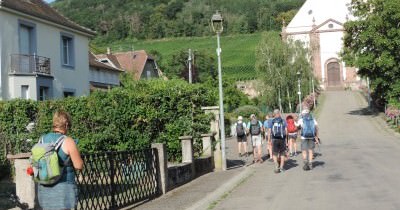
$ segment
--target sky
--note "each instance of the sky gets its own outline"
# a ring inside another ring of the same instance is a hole
[[[44,0],[48,3],[50,3],[54,1],[55,0]]]

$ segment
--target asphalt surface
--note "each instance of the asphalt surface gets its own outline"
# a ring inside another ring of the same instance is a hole
[[[373,209],[400,209],[400,137],[388,128],[381,117],[367,112],[365,99],[357,92],[345,91],[332,91],[324,93],[325,99],[318,118],[322,143],[320,149],[321,155],[317,157],[315,161],[316,167],[310,171],[303,171],[301,156],[297,156],[290,161],[285,172],[278,174],[273,174],[273,164],[269,162],[254,165],[250,167],[254,172],[247,179],[221,198],[216,198],[217,202],[213,209],[223,210],[228,209],[280,209],[284,210],[297,209],[316,209],[320,210],[339,209],[360,209],[364,210]]]

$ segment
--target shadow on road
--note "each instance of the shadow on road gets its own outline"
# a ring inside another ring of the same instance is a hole
[[[364,108],[363,108],[356,110],[351,111],[347,114],[352,115],[370,116],[378,116],[378,112],[374,112],[374,111],[367,107],[366,107]]]
[[[290,159],[288,160],[287,160],[284,167],[287,169],[285,170],[290,170],[290,169],[298,166],[297,161],[298,160]]]
[[[313,161],[313,167],[324,167],[325,163],[326,162],[320,161]]]
[[[227,168],[229,169],[233,169],[245,166],[245,162],[244,160],[234,159],[227,159]]]

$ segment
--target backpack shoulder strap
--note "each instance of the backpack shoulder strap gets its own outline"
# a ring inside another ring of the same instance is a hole
[[[55,150],[59,150],[58,149],[63,143],[66,137],[65,135],[61,135],[57,140],[54,145],[55,145]]]

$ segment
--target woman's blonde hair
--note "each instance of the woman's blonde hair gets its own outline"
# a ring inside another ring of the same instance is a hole
[[[53,116],[53,129],[59,129],[68,130],[71,126],[71,117],[68,112],[62,111],[56,111]]]

